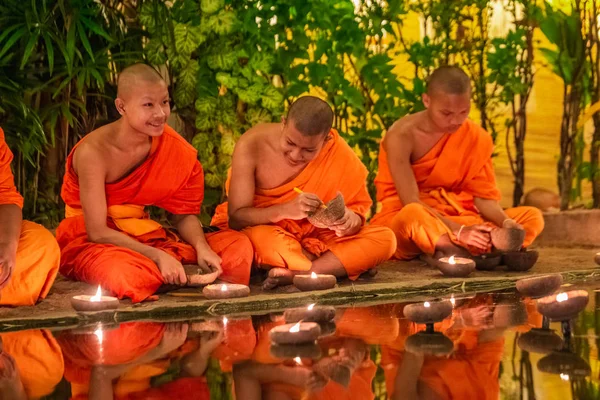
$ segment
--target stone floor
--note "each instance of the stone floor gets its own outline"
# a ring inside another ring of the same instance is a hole
[[[475,272],[467,278],[446,278],[438,271],[419,261],[407,262],[389,262],[381,266],[376,278],[360,279],[354,282],[343,281],[334,289],[317,292],[300,292],[293,287],[285,287],[263,293],[258,282],[251,285],[251,295],[246,298],[217,301],[205,300],[198,289],[185,289],[161,295],[158,301],[132,305],[130,301],[122,301],[120,307],[115,311],[83,314],[75,312],[70,305],[70,298],[77,294],[94,294],[95,288],[88,285],[59,278],[46,299],[35,307],[0,308],[0,331],[9,331],[37,327],[56,329],[89,325],[101,321],[105,323],[135,320],[170,320],[215,317],[227,314],[239,315],[282,311],[286,308],[308,304],[312,302],[342,306],[382,302],[403,301],[446,296],[452,293],[470,293],[513,288],[516,280],[524,276],[561,272],[566,282],[578,284],[600,279],[600,270],[593,260],[596,250],[572,248],[541,248],[539,261],[533,269],[525,273],[517,273],[500,270],[492,272]]]

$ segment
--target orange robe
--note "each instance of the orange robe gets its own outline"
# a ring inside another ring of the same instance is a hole
[[[260,266],[281,267],[299,271],[305,271],[311,268],[312,262],[303,253],[303,248],[318,257],[329,250],[341,261],[350,279],[355,279],[362,273],[378,265],[392,256],[396,245],[393,233],[388,229],[382,227],[364,226],[356,235],[339,238],[334,231],[314,227],[306,218],[302,220],[284,220],[272,225],[260,225],[247,228],[243,230],[253,243],[255,252],[255,262]],[[331,138],[324,146],[320,153],[298,176],[288,183],[272,189],[256,189],[253,202],[255,208],[264,208],[291,201],[296,196],[295,187],[307,192],[316,194],[325,202],[334,198],[338,191],[343,194],[347,207],[365,219],[367,213],[372,203],[366,185],[367,170],[353,151],[334,129],[330,132]],[[224,203],[217,207],[212,224],[224,228],[228,226],[228,205]],[[229,190],[230,179],[226,184],[226,189]]]
[[[234,364],[242,361],[251,359],[257,343],[257,335],[252,322],[251,318],[236,320],[230,320],[224,328],[224,340],[213,352],[210,356],[220,361],[220,367],[223,372],[231,372]]]
[[[490,135],[472,121],[467,120],[457,132],[443,136],[429,152],[411,165],[420,191],[420,200],[441,215],[457,223],[468,226],[485,222],[474,205],[474,198],[500,200],[500,193],[496,185],[492,161],[493,143]],[[377,189],[377,199],[382,205],[381,211],[376,214],[370,222],[374,225],[387,226],[393,230],[397,239],[396,259],[411,259],[422,253],[434,255],[436,245],[441,236],[447,234],[456,242],[456,237],[440,219],[420,204],[416,203],[403,206],[394,183],[390,169],[386,152],[382,142],[379,155],[379,169],[375,181]],[[544,220],[540,211],[532,207],[519,207],[506,210],[506,214],[524,227],[526,234],[524,246],[529,246],[544,228]]]
[[[107,223],[110,228],[118,230],[143,243],[164,251],[183,263],[197,264],[196,251],[192,246],[184,242],[176,235],[150,219],[143,206],[154,205],[174,214],[199,214],[204,193],[204,180],[202,167],[197,159],[197,151],[171,128],[167,126],[162,136],[153,139],[151,152],[147,159],[129,175],[116,182],[105,184],[108,209]],[[61,194],[66,206],[66,219],[62,221],[57,230],[57,238],[62,251],[61,273],[70,278],[100,285],[116,294],[119,298],[130,297],[133,302],[139,302],[151,295],[164,283],[160,270],[152,260],[130,249],[109,244],[96,244],[88,240],[80,200],[78,177],[73,169],[72,163],[74,148],[67,160],[64,181]],[[222,258],[223,273],[220,279],[233,283],[248,284],[252,259],[252,245],[243,234],[228,229],[206,235],[209,246]]]
[[[0,291],[0,305],[18,306],[23,305],[35,305],[38,300],[46,297],[53,283],[58,272],[60,253],[57,242],[51,233],[41,225],[28,221],[23,221],[17,250],[16,261],[11,278],[6,287]],[[14,184],[14,178],[10,166],[13,156],[5,141],[3,130],[0,127],[0,205],[14,205],[23,208],[23,198],[18,192]]]
[[[3,351],[12,356],[15,361],[19,374],[27,395],[29,399],[37,399],[51,394],[62,379],[64,371],[64,363],[61,349],[51,333],[46,330],[27,330],[0,334]]]

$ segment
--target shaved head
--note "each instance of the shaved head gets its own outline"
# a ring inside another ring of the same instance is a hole
[[[444,66],[435,70],[430,76],[427,82],[427,94],[431,95],[435,92],[441,92],[452,95],[461,95],[470,93],[471,89],[471,83],[469,78],[465,72],[458,67],[450,66]]]
[[[129,66],[119,74],[117,85],[117,97],[122,98],[136,91],[142,83],[167,85],[166,83],[160,74],[155,69],[148,65],[140,63]]]
[[[332,127],[334,115],[332,110],[328,103],[318,97],[312,96],[303,96],[295,101],[290,107],[287,117],[286,123],[293,122],[294,127],[304,135],[309,136],[315,136],[329,133]]]

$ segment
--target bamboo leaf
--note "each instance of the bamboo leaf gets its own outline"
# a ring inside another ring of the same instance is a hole
[[[39,31],[35,31],[37,32],[35,34],[31,34],[25,48],[23,57],[21,62],[20,69],[23,70],[23,69],[27,63],[39,38]]]
[[[22,36],[24,36],[28,29],[24,26],[19,29],[15,31],[7,41],[4,46],[0,52],[0,59]]]
[[[54,49],[50,36],[44,33],[43,35],[44,43],[45,41],[46,52],[48,60],[49,70],[50,75],[52,75],[54,67]]]
[[[82,24],[87,28],[98,35],[103,37],[109,41],[109,42],[113,42],[114,41],[102,27],[84,16],[81,16],[80,19]]]
[[[94,55],[92,48],[86,34],[83,24],[78,21],[77,21],[76,25],[79,33],[80,39],[85,49],[89,55],[92,61],[95,62]]]

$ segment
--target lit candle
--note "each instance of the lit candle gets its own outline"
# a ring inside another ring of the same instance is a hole
[[[108,310],[117,308],[119,304],[119,300],[115,297],[107,296],[103,296],[101,286],[98,286],[95,296],[83,295],[79,295],[71,297],[71,304],[74,309],[81,312],[87,312]]]
[[[426,301],[425,303],[424,301],[424,307],[426,308],[430,308],[431,306],[431,304],[430,303]]]
[[[569,381],[569,375],[567,374],[561,373],[560,376],[561,380],[565,381]]]
[[[302,365],[302,362],[300,357],[295,357],[294,360],[298,365]]]
[[[221,290],[222,292],[226,292],[228,290],[226,285],[224,284],[221,286]]]
[[[303,291],[324,290],[332,288],[336,285],[337,281],[336,277],[334,275],[320,274],[316,274],[314,271],[309,274],[303,275],[296,275],[293,279],[293,283],[299,290]]]
[[[453,256],[440,258],[434,265],[437,266],[444,275],[454,277],[465,277],[475,270],[476,264],[474,260],[467,258],[457,257]]]
[[[312,311],[315,305],[314,303],[310,305],[309,304],[308,309],[310,311]]]
[[[410,304],[404,307],[403,313],[407,319],[413,322],[421,324],[432,324],[443,320],[451,315],[453,308],[451,303],[445,299],[441,301],[436,301]]]
[[[311,273],[311,278],[313,279],[317,279],[317,274],[314,272]]]
[[[247,297],[250,293],[250,289],[248,286],[240,284],[212,284],[204,287],[202,291],[203,295],[208,299],[222,299],[243,297]]]
[[[228,319],[227,317],[223,317],[223,324],[226,326],[228,323]]]
[[[100,284],[97,289],[97,291],[95,295],[90,298],[90,301],[94,302],[98,302],[102,300],[102,296],[101,287]]]
[[[451,256],[449,259],[449,264],[454,265],[456,264],[455,257],[456,256]]]
[[[300,322],[298,322],[289,329],[289,332],[296,333],[300,331]]]
[[[568,294],[564,292],[563,293],[559,293],[556,297],[556,301],[560,303],[565,301],[568,300]]]
[[[295,324],[278,325],[270,330],[270,338],[272,343],[280,345],[287,345],[309,343],[314,343],[318,338],[321,333],[321,330],[319,324],[312,322],[299,322]]]
[[[580,312],[584,310],[589,300],[589,295],[587,291],[583,290],[572,290],[568,292],[562,292],[556,295],[552,295],[541,298],[537,300],[537,308],[539,313],[554,321],[566,321],[576,317]]]

